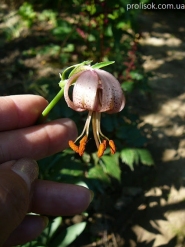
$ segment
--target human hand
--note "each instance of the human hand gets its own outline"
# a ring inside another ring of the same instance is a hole
[[[38,166],[35,160],[46,157],[62,150],[68,146],[68,139],[75,139],[77,132],[74,123],[68,119],[59,119],[48,123],[32,126],[36,121],[43,110],[47,106],[47,101],[43,98],[39,96],[29,95],[20,95],[18,96],[9,96],[0,98],[0,187],[0,246],[9,246],[21,244],[30,241],[38,236],[46,226],[48,221],[47,217],[36,215],[25,215],[29,212],[33,212],[38,214],[55,216],[62,215],[71,215],[79,213],[85,210],[88,206],[92,198],[92,192],[84,187],[41,180],[37,179],[38,175]]]

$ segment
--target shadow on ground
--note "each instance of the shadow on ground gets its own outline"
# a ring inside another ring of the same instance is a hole
[[[140,19],[140,24],[142,35],[140,42],[145,61],[144,66],[146,72],[152,72],[153,75],[150,80],[151,92],[150,97],[143,100],[136,98],[136,110],[140,115],[143,120],[141,127],[147,135],[150,141],[149,146],[156,162],[156,166],[153,171],[150,171],[148,176],[150,181],[145,184],[144,191],[141,198],[142,202],[136,206],[125,223],[120,224],[120,233],[125,239],[125,246],[135,247],[136,246],[148,246],[152,247],[163,246],[169,247],[173,246],[184,246],[185,232],[185,139],[185,127],[184,123],[185,117],[185,48],[185,40],[184,15],[180,12],[156,12],[145,13]]]

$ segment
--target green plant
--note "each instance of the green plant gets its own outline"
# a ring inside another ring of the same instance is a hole
[[[31,27],[33,23],[34,22],[36,17],[36,13],[33,9],[33,6],[27,2],[24,2],[23,5],[22,4],[18,11],[18,15],[19,14],[26,25],[26,26]]]

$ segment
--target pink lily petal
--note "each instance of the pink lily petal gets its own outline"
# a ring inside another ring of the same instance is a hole
[[[70,77],[69,81],[68,79],[64,87],[64,97],[66,102],[68,106],[69,107],[73,109],[74,110],[78,111],[82,111],[83,110],[79,110],[71,100],[69,96],[69,88],[75,81],[80,75],[82,72],[78,72],[80,73],[77,73]]]
[[[125,97],[121,88],[120,85],[119,81],[111,74],[110,73],[103,70],[98,69],[94,69],[94,70],[98,75],[101,81],[102,86],[102,90],[101,105],[99,105],[98,111],[100,112],[115,113],[120,111],[124,108],[125,104]]]
[[[92,70],[87,70],[83,72],[82,72],[76,81],[74,85],[73,92],[73,102],[75,106],[78,110],[76,111],[81,111],[85,110],[96,111],[98,104],[97,90],[98,86],[98,77],[96,73]]]

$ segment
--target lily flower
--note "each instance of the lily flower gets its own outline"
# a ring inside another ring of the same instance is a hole
[[[119,112],[124,108],[125,104],[125,98],[123,92],[117,79],[110,73],[100,69],[94,69],[90,66],[83,66],[81,71],[74,74],[66,81],[64,88],[64,97],[66,101],[68,106],[74,110],[80,112],[88,110],[89,111],[85,125],[82,132],[78,138],[74,142],[71,140],[69,141],[69,145],[75,152],[79,153],[80,157],[84,153],[86,144],[87,144],[89,132],[89,126],[92,119],[92,125],[93,133],[96,144],[98,150],[97,154],[99,158],[102,156],[107,147],[107,143],[109,144],[110,150],[113,155],[117,151],[113,140],[111,140],[102,133],[100,125],[101,117],[101,113],[105,112],[110,114]],[[69,94],[69,87],[74,84],[72,95],[72,99],[70,99]],[[79,145],[75,144],[79,141]]]

